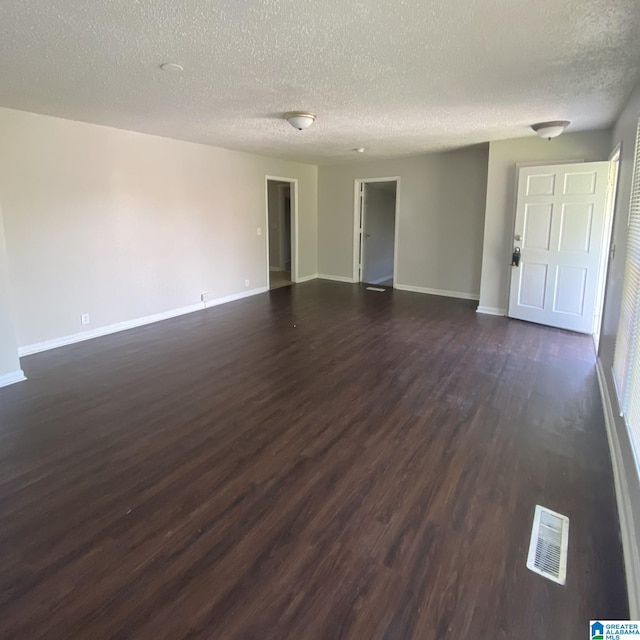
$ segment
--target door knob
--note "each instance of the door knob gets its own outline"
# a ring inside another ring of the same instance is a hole
[[[520,263],[521,253],[521,251],[519,247],[515,247],[512,256],[512,261],[511,266],[516,267],[518,267]]]

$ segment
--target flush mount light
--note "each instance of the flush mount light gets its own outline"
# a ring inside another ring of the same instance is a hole
[[[160,65],[160,67],[163,71],[172,72],[182,72],[184,69],[184,67],[178,64],[174,63],[167,62]]]
[[[302,130],[308,128],[315,121],[317,116],[311,112],[293,111],[285,114],[284,117],[295,129]]]
[[[357,153],[364,153],[366,149],[363,147],[359,147],[361,148],[354,148],[353,151]]]
[[[554,138],[562,134],[566,128],[570,125],[570,121],[551,121],[549,122],[537,123],[530,126],[540,137],[549,139]]]

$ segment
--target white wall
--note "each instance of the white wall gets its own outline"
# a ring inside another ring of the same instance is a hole
[[[608,159],[610,148],[610,130],[573,133],[566,133],[550,141],[534,136],[490,143],[486,192],[486,206],[484,220],[484,239],[482,251],[482,275],[479,308],[493,313],[504,313],[507,307],[511,254],[513,250],[513,238],[516,192],[516,164],[557,161],[599,161]]]
[[[0,208],[0,387],[24,378],[18,358],[18,353],[13,324],[12,311],[10,306],[9,285],[2,211]]]
[[[479,145],[455,151],[380,161],[359,161],[320,167],[318,175],[319,193],[318,211],[319,273],[349,279],[353,277],[354,217],[354,180],[359,179],[400,176],[398,244],[396,283],[400,286],[457,293],[466,296],[475,296],[479,293],[487,162],[487,145]]]
[[[365,214],[364,219],[365,229],[362,281],[368,283],[378,283],[393,276],[394,258],[396,201],[395,184],[393,189],[380,188],[380,183],[367,183],[365,187]]]
[[[14,311],[18,345],[24,346],[196,304],[204,291],[214,299],[266,287],[266,233],[258,237],[256,229],[266,227],[265,174],[299,179],[299,276],[304,277],[317,273],[317,167],[61,119],[0,108],[0,200],[4,213],[11,300]],[[91,314],[91,326],[80,327],[81,313]]]

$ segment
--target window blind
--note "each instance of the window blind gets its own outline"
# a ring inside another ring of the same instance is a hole
[[[640,454],[640,316],[640,164],[639,160],[640,148],[640,122],[639,120],[636,136],[636,143],[629,217],[627,248],[619,323],[616,338],[613,371],[617,389],[621,413],[625,418],[636,453]]]

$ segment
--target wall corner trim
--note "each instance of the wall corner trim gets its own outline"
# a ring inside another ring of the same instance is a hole
[[[0,376],[0,387],[7,386],[19,382],[27,380],[26,376],[25,376],[23,371],[21,369],[14,371]]]
[[[630,615],[630,619],[637,619],[640,615],[640,562],[633,513],[618,435],[616,429],[615,418],[602,361],[598,358],[596,366],[597,375],[602,401],[613,472],[621,535],[624,559]]]
[[[480,295],[463,292],[444,290],[442,290],[408,285],[394,284],[394,288],[399,290],[417,293],[420,293],[432,295],[478,301]]]
[[[352,277],[348,277],[340,276],[325,274],[317,274],[317,278],[321,279],[334,281],[348,283],[352,283],[356,282]]]
[[[117,323],[91,330],[20,347],[18,351],[21,357],[95,338],[153,323],[209,308],[269,291],[266,286],[210,300],[206,303],[201,302],[184,307]]]
[[[299,277],[295,283],[296,284],[307,282],[318,278],[318,274],[311,274],[311,275]]]
[[[506,309],[495,308],[493,307],[481,306],[479,305],[476,310],[477,313],[499,316],[506,316]]]

